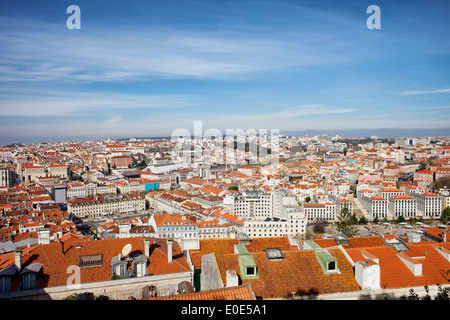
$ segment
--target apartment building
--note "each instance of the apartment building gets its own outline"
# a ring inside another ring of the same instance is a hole
[[[110,162],[111,168],[115,167],[118,168],[125,168],[131,165],[132,161],[132,159],[130,156],[126,155],[120,155],[116,156],[112,156]]]
[[[271,194],[265,192],[259,191],[247,192],[242,192],[237,195],[233,194],[226,195],[223,202],[224,206],[228,209],[231,214],[237,215],[241,217],[247,217],[263,219],[273,215],[274,208],[273,207],[273,199]]]
[[[95,197],[91,197],[69,200],[67,203],[67,212],[81,218],[98,218],[107,215],[111,215],[128,212],[135,212],[145,210],[145,201],[144,196],[137,194],[127,194],[125,195],[108,195]]]
[[[366,197],[362,196],[359,200],[363,206],[366,211],[367,211],[369,216],[369,220],[374,220],[375,218],[382,219],[388,219],[388,200],[380,196]]]
[[[376,193],[381,197],[387,199],[400,195],[404,195],[404,192],[397,188],[384,188],[380,190]]]
[[[1,164],[0,167],[0,187],[8,187],[12,186],[13,180],[13,173],[11,169],[9,168],[7,164]]]
[[[199,235],[199,228],[197,220],[194,216],[175,214],[155,214],[150,217],[149,224],[154,228],[156,237],[166,239],[175,239],[180,245],[182,249],[190,249],[198,247]]]
[[[350,214],[353,214],[353,203],[349,200],[345,198],[334,196],[336,195],[330,194],[329,193],[328,197],[335,206],[336,210],[336,215],[338,215],[340,214],[342,209],[345,207],[347,208]]]
[[[205,239],[224,239],[233,237],[236,233],[236,228],[233,224],[229,223],[223,223],[217,218],[210,220],[205,220],[198,223],[198,235],[200,240]]]
[[[433,183],[434,179],[434,172],[430,170],[426,169],[422,170],[421,170],[414,173],[414,184],[421,187],[428,187]]]
[[[301,208],[307,221],[328,221],[332,222],[336,220],[336,206],[328,201],[324,203],[303,203]]]
[[[409,194],[417,200],[417,211],[418,215],[426,219],[437,219],[441,217],[442,209],[442,203],[441,198],[437,195],[433,193],[429,192],[425,192],[426,193],[419,194],[411,193]]]
[[[87,183],[74,182],[74,183],[67,184],[67,191],[66,195],[67,199],[84,198],[84,197],[101,195],[110,194],[117,194],[117,189],[115,185],[111,183],[98,184],[93,182]]]
[[[417,201],[412,196],[408,195],[396,195],[388,199],[388,210],[390,219],[397,219],[402,216],[407,219],[415,218],[417,213]]]

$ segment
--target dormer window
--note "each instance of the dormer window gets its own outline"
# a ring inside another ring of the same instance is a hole
[[[122,279],[123,278],[125,277],[125,264],[121,263],[118,263],[113,266],[113,277]]]
[[[330,262],[328,262],[328,271],[336,271],[336,262],[334,261]]]
[[[22,289],[25,290],[31,289],[35,288],[36,282],[36,274],[32,273],[22,274]]]
[[[134,271],[134,275],[137,277],[142,277],[147,276],[147,258],[145,255],[141,254],[135,256],[133,256],[133,260],[132,265]]]
[[[256,274],[256,267],[247,267],[246,270],[246,276],[255,276]]]
[[[11,284],[11,276],[0,276],[0,293],[4,293],[8,292]]]
[[[11,265],[0,271],[0,293],[5,293],[9,291],[11,285],[12,277],[17,273],[17,269],[15,265]]]
[[[20,273],[22,276],[22,282],[21,287],[23,290],[34,289],[36,286],[37,277],[42,269],[43,265],[40,263],[35,262],[29,265],[23,269]]]

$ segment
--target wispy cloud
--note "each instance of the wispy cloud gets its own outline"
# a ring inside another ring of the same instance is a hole
[[[450,93],[450,88],[448,89],[440,89],[436,90],[420,91],[410,91],[400,92],[397,94],[402,95],[415,95],[426,94],[443,93]]]
[[[130,109],[163,109],[183,108],[195,106],[202,103],[201,98],[195,95],[169,94],[128,94],[104,92],[57,91],[42,90],[38,93],[33,90],[26,90],[20,95],[15,92],[6,92],[0,89],[0,107],[2,116],[29,117],[48,117],[63,116],[67,117],[74,116],[88,115],[98,112],[120,111],[123,112]]]
[[[347,39],[339,38],[344,32],[330,36],[318,31],[296,32],[278,27],[270,33],[245,29],[247,33],[231,28],[224,32],[201,30],[184,30],[176,26],[169,28],[138,28],[133,25],[119,29],[114,26],[85,28],[75,32],[69,33],[58,25],[47,22],[24,21],[13,21],[16,27],[7,33],[0,33],[0,40],[2,47],[0,54],[0,82],[23,81],[42,81],[59,80],[92,82],[121,81],[132,79],[167,78],[227,78],[275,70],[291,70],[292,68],[339,63],[355,59],[357,55],[352,56],[344,49]],[[0,26],[8,25],[10,19],[5,17]]]

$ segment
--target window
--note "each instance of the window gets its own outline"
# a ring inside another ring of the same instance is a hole
[[[123,264],[117,264],[113,266],[113,275],[118,276],[120,278],[124,278],[125,274],[125,265]]]
[[[334,261],[330,262],[328,262],[328,271],[335,271],[336,269],[336,262]]]
[[[3,276],[1,277],[0,278],[0,293],[5,293],[9,291],[11,278],[10,276]]]
[[[248,276],[252,276],[256,275],[256,267],[247,267],[246,270],[246,275]]]
[[[146,263],[142,262],[135,264],[135,271],[136,277],[141,277],[146,276]]]
[[[35,288],[36,282],[36,274],[34,273],[24,273],[22,277],[22,289],[26,290],[29,289]]]

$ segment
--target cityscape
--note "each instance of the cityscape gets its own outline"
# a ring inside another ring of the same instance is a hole
[[[191,1],[87,3],[44,1],[8,2],[0,12],[0,122],[0,301],[49,300],[144,300],[150,306],[164,300],[183,301],[173,315],[274,315],[271,301],[342,300],[448,300],[450,292],[450,72],[449,2],[437,0],[406,6],[399,1],[260,1]],[[205,300],[236,301],[231,304],[195,304]]]

